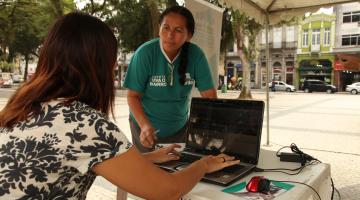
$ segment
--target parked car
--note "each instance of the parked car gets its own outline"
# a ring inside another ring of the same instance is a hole
[[[346,87],[346,91],[352,93],[350,94],[355,94],[360,93],[360,82],[356,82],[354,83],[350,84],[352,85],[347,85]]]
[[[15,74],[14,74],[10,77],[12,77],[13,83],[20,83],[22,78],[21,75]]]
[[[295,86],[284,83],[286,82],[280,81],[274,81],[275,85],[275,91],[279,91],[294,92],[296,90],[295,87]],[[270,89],[272,86],[272,82],[271,82],[268,85]]]
[[[3,80],[1,84],[1,87],[4,88],[8,88],[12,87],[13,83],[12,79],[6,79],[8,80]]]
[[[309,80],[305,80],[302,87],[302,90],[307,93],[314,92],[320,92],[333,93],[337,91],[337,88],[333,85],[328,84],[323,81],[314,79],[307,79]]]

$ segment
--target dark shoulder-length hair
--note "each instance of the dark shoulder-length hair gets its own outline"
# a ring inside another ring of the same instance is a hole
[[[33,77],[21,86],[9,100],[6,106],[0,113],[0,127],[12,127],[16,123],[25,119],[31,114],[35,114],[40,112],[40,103],[59,98],[63,98],[66,104],[76,101],[82,102],[106,114],[113,113],[114,97],[114,67],[117,57],[117,41],[111,29],[103,22],[95,17],[79,12],[73,12],[59,18],[50,30],[42,46],[36,71]]]

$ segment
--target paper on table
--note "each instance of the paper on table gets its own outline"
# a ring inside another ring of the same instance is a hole
[[[249,200],[270,200],[289,190],[295,186],[287,183],[272,181],[271,180],[270,189],[270,190],[268,194],[249,192],[246,189],[246,182],[242,182],[238,184],[222,190],[223,192],[235,195],[243,198]]]

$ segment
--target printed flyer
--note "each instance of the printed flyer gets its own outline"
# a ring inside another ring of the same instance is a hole
[[[286,183],[274,181],[271,181],[270,186],[270,190],[267,194],[250,192],[246,190],[246,182],[242,182],[238,184],[222,190],[223,192],[238,196],[248,200],[271,200],[294,187],[294,185]]]

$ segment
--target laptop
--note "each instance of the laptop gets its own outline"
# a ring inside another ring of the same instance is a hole
[[[255,100],[221,99],[192,98],[191,102],[190,113],[186,131],[187,137],[185,147],[181,152],[181,156],[180,160],[160,164],[160,167],[169,171],[177,171],[182,169],[205,155],[215,155],[223,153],[234,156],[241,161],[240,164],[232,166],[216,172],[207,174],[201,179],[203,181],[223,186],[227,186],[251,172],[256,167],[259,157],[264,108],[264,102]]]

